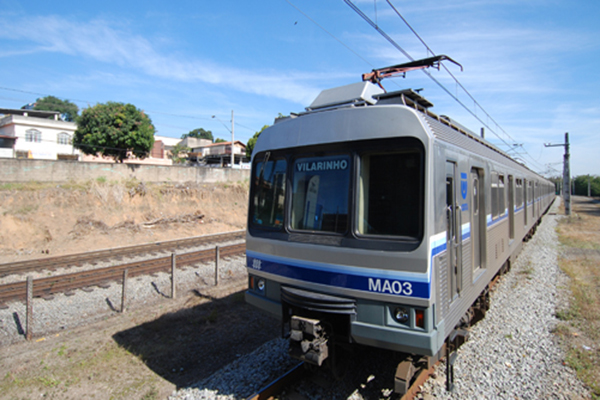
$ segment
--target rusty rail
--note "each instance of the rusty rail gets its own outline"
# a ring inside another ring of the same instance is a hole
[[[143,261],[138,261],[109,267],[101,268],[44,278],[36,279],[33,290],[33,297],[43,297],[89,287],[102,285],[112,282],[121,282],[123,278],[123,271],[127,269],[129,277],[144,275],[160,272],[168,272],[171,267],[171,255]],[[213,261],[215,256],[215,248],[177,255],[177,268]],[[0,285],[0,304],[16,300],[24,301],[26,297],[26,281]],[[245,253],[245,243],[226,246],[220,247],[221,257],[228,257]]]
[[[142,254],[165,252],[174,252],[181,249],[233,240],[243,240],[246,232],[242,230],[212,235],[206,235],[169,241],[157,242],[134,246],[121,247],[96,251],[22,261],[0,264],[0,277],[7,276],[13,274],[23,274],[29,272],[48,270],[53,270],[73,266],[80,266],[87,263],[93,264],[107,260],[126,256],[129,257]]]

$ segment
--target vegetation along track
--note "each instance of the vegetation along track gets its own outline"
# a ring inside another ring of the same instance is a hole
[[[127,270],[128,277],[133,277],[171,270],[172,262],[171,256],[164,256],[153,259],[134,262],[44,278],[36,279],[33,288],[33,297],[45,297],[60,293],[68,293],[76,289],[81,289],[93,286],[102,286],[112,282],[122,280],[124,271]],[[224,242],[242,238],[243,232],[234,232],[227,234],[204,236],[181,241],[165,242],[169,246],[163,246],[158,250],[152,247],[152,251],[164,251],[184,247],[191,247],[191,242],[195,239],[195,245]],[[176,255],[176,266],[180,268],[214,260],[216,256],[216,248],[202,250]],[[26,299],[26,281],[0,285],[0,304],[12,301]],[[72,256],[67,256],[68,260],[64,260],[60,263],[54,264],[54,268],[61,266],[81,265],[92,260],[98,261],[98,256],[89,256],[100,252],[82,253],[79,261]],[[245,249],[245,243],[222,246],[219,250],[219,257],[230,257],[243,253]],[[47,269],[46,260],[35,260],[38,264],[38,269],[33,268],[35,263],[28,263],[25,271]],[[124,248],[119,248],[119,256],[135,254],[141,254],[140,247],[149,247],[149,245],[131,247],[132,253],[127,253]],[[176,242],[185,243],[177,247]],[[39,265],[44,262],[44,267]]]

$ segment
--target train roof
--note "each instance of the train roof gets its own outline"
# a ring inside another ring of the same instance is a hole
[[[405,89],[391,92],[387,92],[380,86],[367,81],[363,81],[339,87],[323,90],[304,112],[281,118],[276,119],[276,123],[289,118],[294,118],[319,112],[343,108],[366,107],[385,105],[402,105],[413,109],[422,115],[427,124],[437,138],[453,143],[462,142],[463,145],[476,142],[482,145],[493,153],[496,158],[505,158],[538,175],[522,163],[515,160],[506,153],[481,137],[447,116],[434,114],[430,109],[434,105],[414,89]]]

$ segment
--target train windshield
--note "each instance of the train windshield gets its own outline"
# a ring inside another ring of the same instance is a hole
[[[283,224],[285,188],[287,163],[285,159],[278,159],[268,160],[268,153],[264,160],[257,163],[254,169],[253,183],[255,188],[253,199],[253,215],[252,222],[256,225],[269,228],[282,228]]]
[[[423,185],[424,181],[423,151],[418,148],[407,148],[400,151],[392,152],[374,152],[362,154],[360,158],[360,165],[357,210],[357,230],[359,235],[375,235],[401,237],[411,240],[420,239],[422,232]]]
[[[293,164],[293,181],[290,228],[296,230],[319,231],[323,232],[344,233],[348,230],[348,211],[351,168],[350,167],[350,155],[329,155],[329,156],[297,158]]]

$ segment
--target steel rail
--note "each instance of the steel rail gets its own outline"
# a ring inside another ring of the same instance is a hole
[[[139,261],[67,274],[35,279],[33,287],[33,297],[45,297],[60,293],[66,293],[78,289],[107,284],[111,282],[122,282],[123,271],[127,269],[129,277],[151,274],[171,270],[171,255],[157,258],[143,261]],[[176,255],[176,268],[188,267],[196,264],[214,261],[216,254],[216,249],[212,248],[183,254]],[[26,281],[0,285],[0,304],[17,300],[22,301],[26,299]],[[237,244],[220,247],[220,257],[229,257],[245,253],[245,243]]]
[[[277,378],[259,391],[246,398],[246,400],[264,400],[272,398],[281,393],[285,387],[300,380],[306,371],[303,361],[290,370],[285,373],[281,376]]]
[[[211,235],[206,235],[189,238],[158,242],[133,246],[120,247],[95,251],[58,256],[0,264],[0,277],[7,276],[13,274],[20,274],[45,270],[53,270],[73,266],[80,266],[86,263],[94,264],[107,259],[150,253],[156,253],[168,251],[175,251],[180,249],[232,240],[239,240],[243,239],[245,235],[245,231],[241,230],[224,233]]]

